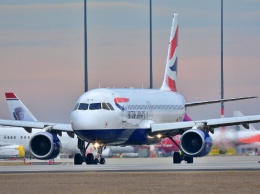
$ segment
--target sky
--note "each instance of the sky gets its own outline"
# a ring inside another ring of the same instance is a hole
[[[43,121],[68,123],[70,112],[79,96],[84,92],[84,29],[83,0],[26,0],[0,0],[0,118],[10,119],[4,94],[6,92],[15,92],[38,120]],[[163,80],[167,51],[173,13],[178,13],[180,18],[179,33],[178,79],[177,90],[185,96],[187,102],[220,99],[220,0],[198,0],[194,1],[186,0],[152,0],[153,69],[153,82],[154,88],[160,88]],[[101,87],[120,87],[149,88],[149,0],[88,0],[87,4],[88,38],[88,55],[89,89]],[[248,96],[260,96],[260,0],[224,0],[224,62],[225,98]],[[225,117],[232,116],[234,110],[241,110],[245,115],[260,114],[260,98],[251,100],[225,103]],[[207,119],[220,117],[220,104],[189,108],[187,111],[192,119]]]

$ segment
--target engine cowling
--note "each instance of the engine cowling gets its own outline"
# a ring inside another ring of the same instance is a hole
[[[210,136],[207,132],[201,130],[195,129],[190,129],[192,130],[188,130],[182,134],[180,142],[181,148],[184,153],[190,156],[195,157],[202,157],[208,155],[212,148],[213,144],[212,138]]]
[[[62,145],[59,138],[58,138],[56,134],[54,134],[47,132],[38,132],[32,137],[29,143],[29,148],[31,153],[35,158],[43,160],[53,159],[57,157],[60,152]]]

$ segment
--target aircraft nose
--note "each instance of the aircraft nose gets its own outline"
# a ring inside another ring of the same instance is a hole
[[[73,111],[71,114],[71,123],[73,130],[91,129],[98,129],[100,127],[99,116],[98,114],[89,114],[85,112],[79,111]]]

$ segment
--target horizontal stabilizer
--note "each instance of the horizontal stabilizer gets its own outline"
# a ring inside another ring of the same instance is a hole
[[[202,105],[211,104],[222,102],[224,102],[235,101],[248,99],[259,98],[255,96],[249,96],[247,97],[232,98],[226,99],[222,99],[216,100],[206,101],[190,102],[185,104],[185,107],[189,107]]]

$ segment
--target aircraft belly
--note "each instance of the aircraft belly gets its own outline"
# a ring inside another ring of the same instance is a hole
[[[108,145],[136,145],[151,144],[158,143],[160,139],[150,139],[147,134],[150,130],[150,128],[146,129],[140,129],[136,128],[134,129],[110,129],[102,130],[104,129],[94,130],[75,130],[75,133],[80,137],[87,142],[93,143],[96,142],[102,143]]]

